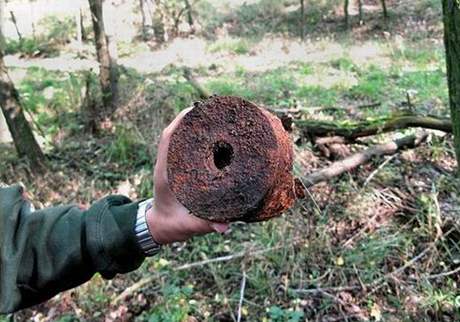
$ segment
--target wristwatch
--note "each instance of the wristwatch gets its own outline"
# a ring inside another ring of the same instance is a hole
[[[137,241],[145,256],[150,257],[156,255],[160,251],[161,247],[153,238],[148,226],[146,216],[148,210],[152,207],[153,199],[149,199],[139,203],[136,221],[135,228],[135,233]]]

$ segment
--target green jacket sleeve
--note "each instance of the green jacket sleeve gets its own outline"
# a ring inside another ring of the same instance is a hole
[[[28,202],[22,198],[22,189],[19,185],[0,189],[0,313],[9,313],[45,301],[60,292],[77,286],[87,281],[98,271],[104,278],[112,278],[117,274],[131,271],[139,267],[144,258],[135,238],[134,231],[137,209],[137,204],[122,196],[110,196],[97,202],[88,210],[82,210],[75,206],[62,206],[45,209],[31,213]]]

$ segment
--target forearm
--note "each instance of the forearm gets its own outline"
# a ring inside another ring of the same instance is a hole
[[[133,231],[137,209],[137,203],[131,203],[129,199],[119,196],[106,198],[96,203],[89,210],[84,211],[74,206],[65,206],[45,209],[27,215],[24,199],[17,196],[20,192],[16,186],[0,193],[0,204],[3,210],[10,213],[0,213],[2,219],[1,234],[1,260],[0,311],[11,311],[30,306],[50,298],[59,292],[79,285],[89,280],[94,273],[98,272],[107,278],[112,278],[115,274],[127,272],[135,269],[140,265],[144,258],[137,244]]]

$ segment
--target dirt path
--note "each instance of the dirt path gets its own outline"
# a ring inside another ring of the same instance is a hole
[[[373,63],[381,66],[390,62],[378,42],[369,41],[351,46],[330,40],[323,40],[301,43],[295,40],[269,37],[264,39],[253,46],[248,54],[242,55],[237,55],[227,51],[209,53],[207,40],[196,38],[185,39],[181,38],[176,39],[163,48],[155,51],[141,51],[130,56],[119,58],[118,62],[123,65],[134,69],[141,74],[161,72],[166,66],[173,64],[192,68],[203,67],[209,67],[214,64],[223,68],[223,72],[232,73],[237,67],[241,67],[250,72],[262,72],[280,67],[293,62],[301,62],[315,64],[324,63],[348,55],[357,65]],[[7,56],[5,60],[8,67],[13,68],[26,69],[33,66],[40,67],[48,70],[73,72],[92,69],[97,73],[98,65],[95,60],[78,58],[72,53],[66,53],[58,57],[50,58],[23,59],[18,56]],[[12,74],[14,81],[20,81],[25,74],[17,71]]]

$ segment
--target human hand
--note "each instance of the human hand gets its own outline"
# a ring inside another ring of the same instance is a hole
[[[161,136],[158,148],[157,159],[154,171],[155,194],[154,196],[153,207],[148,210],[147,215],[147,223],[150,231],[155,241],[160,244],[165,244],[177,241],[184,241],[195,235],[199,235],[214,232],[225,232],[228,228],[229,224],[216,223],[210,222],[194,216],[179,202],[170,189],[168,184],[167,163],[168,148],[171,136],[182,119],[192,108],[189,108],[182,111],[163,132]]]

